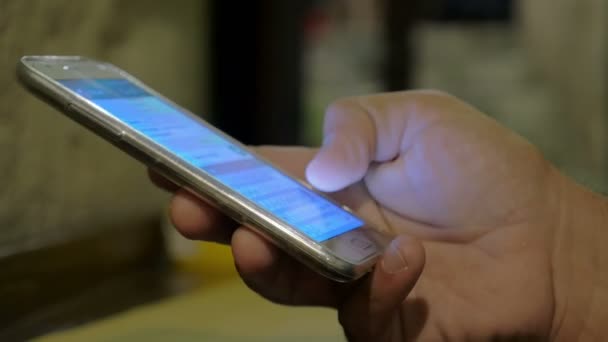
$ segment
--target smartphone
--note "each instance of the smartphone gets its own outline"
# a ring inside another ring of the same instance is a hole
[[[23,56],[17,66],[18,78],[31,91],[62,112],[180,186],[209,203],[242,224],[251,228],[318,273],[336,281],[347,282],[359,278],[371,270],[387,244],[388,239],[346,207],[339,204],[313,189],[303,181],[293,178],[251,151],[245,146],[189,111],[179,106],[114,65],[79,56]]]

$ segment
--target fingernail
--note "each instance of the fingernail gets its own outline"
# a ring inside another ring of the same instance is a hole
[[[382,267],[385,272],[389,274],[394,274],[402,272],[407,270],[408,266],[407,259],[406,261],[400,246],[399,237],[391,242],[382,260]]]

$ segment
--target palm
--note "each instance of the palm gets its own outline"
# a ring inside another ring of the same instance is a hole
[[[408,335],[440,338],[440,331],[453,338],[469,336],[492,336],[516,332],[527,337],[546,335],[550,328],[553,299],[549,253],[550,228],[539,222],[546,222],[549,168],[529,145],[512,136],[512,144],[505,144],[505,136],[499,136],[500,144],[495,144],[496,134],[490,129],[471,138],[466,127],[448,129],[439,123],[421,131],[416,143],[400,154],[398,158],[370,170],[365,180],[331,195],[339,201],[350,206],[380,230],[413,235],[422,239],[427,254],[427,265],[411,295],[403,305],[399,323]],[[263,149],[263,153],[297,176],[302,177],[304,168],[313,156],[315,150],[303,149],[285,151],[281,149]],[[315,277],[303,283],[310,289],[311,283],[326,282]]]
[[[552,312],[553,300],[550,255],[551,227],[545,224],[550,221],[550,168],[531,146],[492,122],[462,120],[457,123],[436,122],[421,131],[417,140],[389,166],[366,179],[368,187],[382,205],[389,208],[380,210],[389,226],[396,230],[421,237],[427,254],[427,266],[404,308],[408,312],[404,315],[412,333],[417,328],[425,328],[424,334],[434,336],[440,331],[449,331],[450,337],[487,336],[515,333],[527,336],[545,336],[550,329],[552,317],[544,314]],[[385,177],[381,173],[402,173],[402,188],[388,185],[399,178]],[[430,313],[425,321],[420,320],[423,312]],[[474,127],[481,123],[484,129]]]

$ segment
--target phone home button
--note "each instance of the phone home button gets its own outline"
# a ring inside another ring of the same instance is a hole
[[[331,245],[331,247],[338,255],[351,262],[358,263],[377,253],[378,252],[378,248],[374,241],[370,239],[363,234],[358,232],[345,233],[345,236],[338,237]]]
[[[366,239],[357,237],[354,237],[350,239],[350,244],[357,249],[361,251],[367,251],[373,247],[373,243],[370,241]]]

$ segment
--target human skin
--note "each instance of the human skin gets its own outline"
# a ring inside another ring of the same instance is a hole
[[[577,341],[601,340],[607,331],[603,324],[607,317],[608,253],[605,248],[607,221],[606,200],[563,175],[527,141],[467,104],[451,96],[436,91],[409,91],[339,99],[328,108],[324,128],[325,141],[320,149],[296,147],[259,147],[254,149],[294,176],[307,179],[312,185],[350,207],[377,228],[395,238],[372,273],[353,284],[338,284],[312,272],[246,227],[241,227],[184,190],[177,190],[171,205],[171,216],[176,227],[185,237],[231,244],[237,270],[250,288],[271,301],[293,305],[321,305],[335,308],[346,335],[351,341],[470,340],[505,339]],[[167,183],[153,176],[160,185]]]

